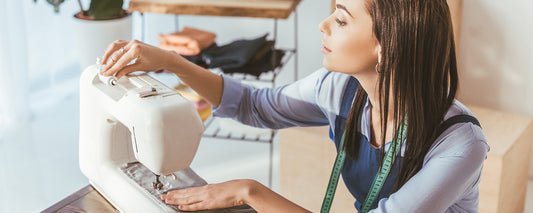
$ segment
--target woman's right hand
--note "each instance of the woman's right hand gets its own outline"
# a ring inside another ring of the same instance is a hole
[[[103,60],[105,66],[101,73],[103,76],[110,76],[114,75],[118,79],[129,73],[137,71],[151,71],[166,70],[176,75],[183,82],[190,87],[214,106],[218,107],[221,101],[223,89],[223,80],[221,76],[190,62],[175,52],[162,49],[136,40],[128,41],[118,40],[109,45],[104,55]]]
[[[109,45],[103,57],[103,62],[105,62],[105,66],[101,73],[102,75],[107,76],[115,75],[117,79],[129,73],[137,71],[156,71],[165,69],[170,62],[177,59],[184,59],[174,52],[165,50],[136,40],[128,41],[117,40]],[[135,62],[130,64],[133,60]]]

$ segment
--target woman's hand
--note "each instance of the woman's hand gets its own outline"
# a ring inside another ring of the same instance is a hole
[[[190,62],[175,52],[161,49],[136,40],[128,41],[118,40],[109,45],[104,55],[103,60],[105,66],[101,73],[103,76],[110,76],[114,75],[118,79],[129,73],[137,71],[151,71],[166,70],[174,74],[179,77],[181,81],[188,85],[211,104],[216,107],[220,104],[223,90],[223,80],[221,76]]]
[[[136,40],[128,41],[117,40],[109,45],[103,57],[103,62],[106,62],[105,67],[101,73],[105,76],[110,76],[116,74],[117,79],[129,73],[137,71],[158,71],[166,68],[167,64],[172,61],[178,59],[184,59],[174,52],[161,49]],[[135,63],[130,64],[133,60]]]
[[[161,196],[161,198],[166,204],[177,205],[180,210],[189,211],[196,211],[200,210],[224,208],[242,205],[246,203],[247,198],[251,189],[256,182],[252,180],[234,180],[217,184],[210,184],[200,187],[189,188],[180,190],[170,191],[166,194]]]

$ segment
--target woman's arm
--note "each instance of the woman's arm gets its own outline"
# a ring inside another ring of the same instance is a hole
[[[221,100],[223,87],[222,77],[190,62],[175,52],[161,49],[136,40],[128,41],[124,41],[118,40],[109,45],[104,55],[103,60],[106,64],[105,68],[102,70],[102,74],[106,76],[114,75],[119,78],[129,73],[137,71],[156,71],[165,69],[177,75],[183,81],[214,106],[218,106]]]
[[[255,181],[253,181],[250,188],[247,199],[245,203],[253,207],[256,211],[261,212],[295,212],[293,213],[302,212],[311,212],[307,210],[290,201],[261,184]]]
[[[169,62],[165,69],[173,73],[179,77],[184,83],[190,87],[202,97],[206,99],[209,103],[215,107],[219,106],[222,98],[223,84],[223,80],[221,76],[214,73],[187,60],[173,51],[168,62]]]
[[[115,75],[119,78],[129,73],[137,71],[155,71],[164,69],[173,73],[205,99],[218,109],[213,114],[223,117],[230,117],[249,125],[258,127],[281,128],[293,126],[315,126],[328,124],[328,120],[318,105],[316,88],[320,87],[321,78],[327,71],[323,70],[295,83],[273,89],[255,89],[236,82],[230,78],[222,77],[192,63],[174,52],[161,49],[139,41],[116,41],[111,44],[106,51],[103,60],[107,64],[101,73],[106,76]]]
[[[224,208],[248,204],[258,212],[310,212],[290,201],[254,180],[245,179],[243,180],[234,180],[217,184],[209,184],[201,187],[197,187],[180,190],[171,191],[161,197],[167,204],[178,205],[180,210],[189,211],[196,211],[200,210]]]
[[[329,124],[328,117],[323,109],[320,105],[331,101],[335,102],[337,100],[331,98],[319,99],[318,89],[321,87],[321,83],[328,72],[322,69],[302,79],[284,86],[273,88],[256,88],[242,83],[238,80],[223,75],[223,93],[220,105],[213,113],[215,116],[231,118],[247,125],[265,128],[277,129],[295,126],[317,126]]]

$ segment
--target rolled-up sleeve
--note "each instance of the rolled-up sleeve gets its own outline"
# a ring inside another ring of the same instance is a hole
[[[277,129],[295,126],[317,126],[330,124],[327,118],[318,105],[317,92],[326,71],[320,70],[303,79],[287,85],[275,88],[264,88],[258,89],[242,83],[238,80],[223,75],[224,88],[221,102],[214,112],[214,116],[232,118],[242,123],[252,126],[257,127]]]
[[[236,79],[222,75],[223,79],[223,93],[221,101],[218,108],[215,108],[214,115],[221,117],[231,117],[236,114],[242,98],[244,91],[243,87],[240,82]]]

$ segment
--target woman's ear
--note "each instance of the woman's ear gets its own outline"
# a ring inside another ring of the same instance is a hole
[[[381,45],[378,44],[376,49],[378,56],[378,64],[381,64],[382,60],[382,50]]]

